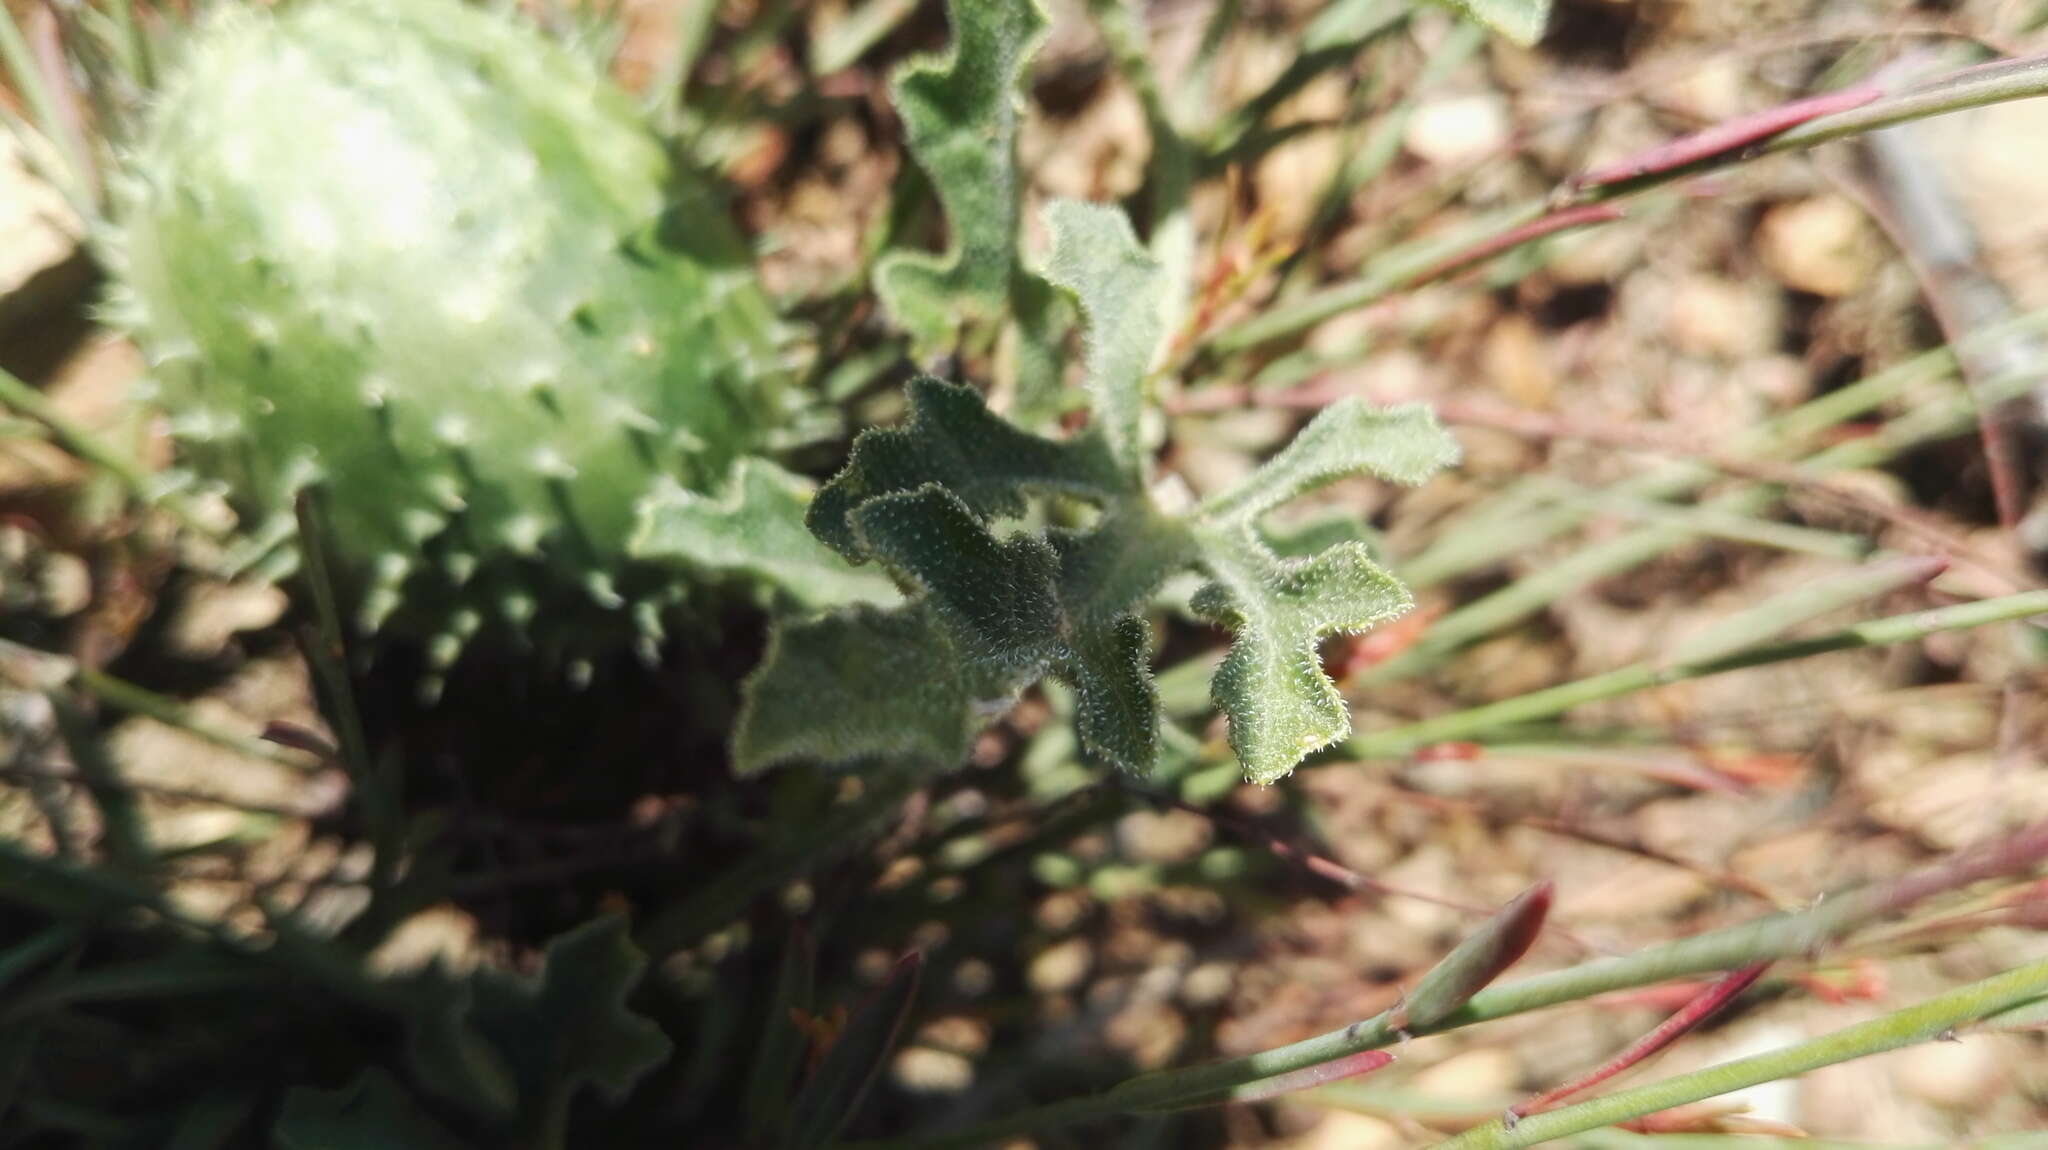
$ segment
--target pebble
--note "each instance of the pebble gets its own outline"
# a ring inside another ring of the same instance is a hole
[[[1502,1047],[1488,1046],[1459,1053],[1414,1075],[1408,1085],[1419,1095],[1440,1099],[1488,1103],[1514,1095],[1520,1086],[1522,1068],[1519,1058],[1514,1052]]]
[[[1289,1150],[1400,1150],[1410,1142],[1394,1124],[1374,1116],[1339,1111],[1329,1113],[1308,1133],[1290,1144]]]
[[[1773,207],[1764,215],[1756,234],[1759,255],[1774,276],[1788,287],[1826,297],[1846,296],[1864,286],[1877,269],[1879,250],[1876,237],[1860,208],[1842,196],[1822,195]]]
[[[1498,94],[1482,93],[1429,102],[1418,107],[1403,138],[1406,148],[1419,158],[1438,166],[1455,166],[1472,163],[1494,154],[1506,145],[1511,130],[1505,101]]]
[[[2000,1092],[2004,1080],[2003,1062],[2017,1053],[2010,1046],[1993,1037],[1977,1035],[1950,1042],[1936,1041],[1904,1050],[1893,1070],[1895,1080],[1903,1091],[1932,1104],[1959,1110],[1979,1104]]]
[[[1669,304],[1668,329],[1672,341],[1679,349],[1694,354],[1740,358],[1767,353],[1776,346],[1779,336],[1779,307],[1775,294],[1709,274],[1688,275],[1673,286]]]
[[[893,1060],[891,1072],[895,1083],[907,1092],[931,1094],[957,1094],[971,1086],[974,1078],[974,1065],[969,1059],[958,1053],[921,1046],[911,1046],[900,1051]]]
[[[1123,817],[1116,825],[1115,833],[1119,848],[1125,858],[1137,863],[1173,864],[1185,862],[1197,856],[1212,840],[1212,828],[1208,819],[1191,811],[1172,809],[1161,811],[1137,811]]]
[[[1027,982],[1039,993],[1057,993],[1074,989],[1084,980],[1092,963],[1092,948],[1086,939],[1074,938],[1053,945],[1042,951],[1031,960],[1027,972]]]
[[[84,230],[63,197],[36,172],[29,154],[15,132],[0,132],[0,330],[42,309],[85,282],[85,270],[77,262]],[[48,145],[37,136],[36,152],[47,152]]]

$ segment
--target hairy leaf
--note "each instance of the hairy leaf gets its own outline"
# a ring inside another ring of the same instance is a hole
[[[1070,293],[1085,318],[1089,428],[1064,440],[1045,437],[995,415],[974,390],[926,377],[912,382],[905,425],[861,433],[844,468],[812,501],[806,522],[821,540],[854,563],[877,560],[897,579],[908,601],[895,611],[864,607],[779,624],[762,667],[750,678],[734,750],[743,772],[787,761],[900,757],[943,766],[959,760],[978,724],[1044,676],[1073,686],[1076,735],[1088,758],[1140,775],[1155,765],[1163,737],[1145,608],[1173,574],[1197,569],[1212,580],[1193,605],[1235,633],[1211,692],[1231,718],[1231,739],[1250,779],[1270,782],[1349,730],[1348,709],[1319,664],[1317,646],[1330,633],[1365,628],[1407,609],[1408,594],[1355,539],[1283,559],[1264,542],[1264,514],[1334,479],[1363,472],[1410,484],[1452,461],[1456,448],[1422,407],[1380,411],[1351,400],[1324,411],[1284,450],[1240,485],[1181,517],[1152,504],[1143,423],[1148,379],[1168,327],[1165,307],[1177,288],[1116,209],[1056,202],[1045,213],[1054,244],[1043,282],[1019,273],[1015,255],[1014,85],[1044,23],[1036,8],[1019,0],[954,0],[955,50],[942,61],[920,63],[899,79],[896,92],[915,151],[945,198],[956,241],[945,259],[898,255],[881,269],[879,288],[892,311],[922,341],[945,337],[961,312],[1009,304],[1020,364],[1017,409],[1032,426],[1056,413],[1054,286]],[[1059,525],[1071,509],[1055,501],[1034,509],[1031,496],[1073,497],[1094,507],[1089,526]],[[1020,532],[1001,519],[1054,523]]]
[[[946,212],[952,241],[944,256],[904,252],[887,255],[876,267],[875,286],[885,308],[911,335],[926,355],[948,342],[965,317],[996,319],[1006,308],[1017,272],[1020,190],[1013,153],[1022,112],[1018,83],[1048,24],[1036,0],[950,0],[954,44],[946,55],[912,62],[898,72],[891,87],[911,152],[929,175]]]
[[[957,651],[953,637],[922,604],[893,610],[859,606],[813,618],[784,620],[776,626],[760,666],[749,678],[733,747],[735,771],[743,775],[786,762],[807,761],[836,765],[872,758],[898,758],[942,768],[960,762],[975,731],[975,704],[987,698],[965,674],[967,660]],[[992,687],[1007,701],[1000,684],[984,682],[982,692]]]
[[[625,1003],[645,964],[644,955],[630,942],[624,918],[609,915],[550,940],[539,977],[529,979],[488,968],[452,985],[438,971],[414,985],[422,1000],[409,1051],[416,1076],[439,1096],[467,1106],[488,1120],[511,1123],[524,1131],[560,1130],[575,1094],[585,1086],[596,1086],[604,1097],[617,1103],[643,1075],[667,1059],[673,1047],[656,1024],[628,1009]]]
[[[916,605],[893,613],[859,609],[781,626],[749,689],[735,756],[746,771],[796,757],[840,761],[863,756],[907,755],[945,765],[958,760],[979,722],[1030,683],[1050,673],[1077,688],[1083,748],[1096,760],[1136,774],[1149,769],[1157,753],[1157,705],[1148,670],[1149,636],[1143,622],[1130,613],[1187,554],[1174,542],[1132,547],[1145,533],[1120,528],[1130,514],[1112,514],[1095,532],[997,538],[960,498],[935,483],[912,492],[891,492],[862,503],[852,517],[863,550],[906,578]],[[1178,525],[1155,517],[1154,536],[1164,538]]]
[[[1350,730],[1348,707],[1322,667],[1318,647],[1331,634],[1360,631],[1404,613],[1412,604],[1406,588],[1376,564],[1362,544],[1340,544],[1309,560],[1279,560],[1248,539],[1218,536],[1205,551],[1203,564],[1215,581],[1198,592],[1191,606],[1197,613],[1231,629],[1234,643],[1212,682],[1211,696],[1230,718],[1230,742],[1250,780],[1267,784],[1290,773],[1307,755],[1342,739]]]
[[[1364,471],[1394,482],[1416,483],[1457,458],[1456,445],[1423,407],[1378,410],[1348,399],[1322,411],[1284,450],[1231,490],[1209,500],[1197,511],[1203,548],[1200,564],[1213,579],[1191,603],[1197,613],[1233,630],[1233,646],[1212,682],[1212,696],[1229,717],[1231,744],[1251,781],[1270,782],[1287,774],[1309,754],[1346,736],[1350,727],[1348,707],[1320,664],[1319,644],[1331,634],[1363,630],[1405,612],[1412,604],[1406,589],[1378,564],[1364,543],[1337,543],[1309,558],[1280,559],[1259,533],[1259,519],[1270,510],[1336,479]]]
[[[878,573],[851,568],[843,557],[821,543],[804,525],[812,491],[804,480],[761,458],[749,456],[738,463],[724,493],[716,499],[668,481],[641,502],[630,550],[637,558],[672,559],[705,573],[752,576],[800,606],[818,608],[856,602],[891,603],[898,598],[894,584]]]
[[[1157,692],[1150,673],[1150,632],[1143,620],[1126,613],[1104,626],[1079,627],[1054,664],[1056,675],[1076,688],[1075,723],[1082,746],[1091,757],[1133,776],[1149,773],[1158,755],[1160,721]]]
[[[426,1114],[387,1071],[373,1067],[335,1091],[298,1087],[289,1092],[273,1128],[273,1143],[282,1150],[379,1150],[395,1146],[428,1150],[461,1150],[467,1145]]]
[[[1125,415],[1061,442],[1025,432],[990,412],[973,390],[927,378],[912,382],[910,418],[902,428],[863,432],[845,468],[813,500],[809,520],[817,535],[855,561],[877,560],[900,579],[912,604],[895,613],[864,609],[781,626],[761,670],[751,679],[735,751],[744,770],[803,757],[834,762],[893,754],[945,765],[958,760],[978,722],[1037,679],[1050,675],[1076,688],[1076,730],[1090,759],[1142,775],[1159,754],[1159,716],[1142,609],[1172,574],[1196,568],[1212,579],[1193,606],[1234,632],[1234,647],[1217,672],[1211,693],[1231,718],[1231,739],[1250,779],[1268,783],[1349,731],[1348,709],[1319,664],[1318,645],[1332,633],[1364,629],[1406,611],[1411,600],[1362,542],[1350,541],[1284,560],[1267,546],[1260,521],[1268,511],[1339,478],[1362,472],[1409,484],[1455,459],[1456,447],[1423,407],[1378,410],[1352,400],[1330,407],[1266,465],[1186,518],[1164,514],[1146,497],[1136,424],[1164,286],[1124,223],[1098,208],[1055,206],[1064,284],[1074,287],[1092,324],[1090,396]],[[998,536],[994,521],[1024,516],[1034,492],[1079,497],[1100,510],[1093,526]],[[1120,322],[1135,333],[1121,344],[1103,326]]]
[[[856,528],[868,552],[915,582],[933,611],[960,634],[964,656],[1000,672],[1030,668],[1042,663],[1060,639],[1056,552],[1041,539],[1025,534],[998,540],[956,495],[934,483],[912,492],[891,493],[867,501],[854,513]]]
[[[522,1095],[541,1099],[544,1114],[559,1108],[583,1085],[593,1085],[610,1101],[620,1101],[641,1077],[670,1056],[671,1044],[656,1024],[626,1008],[626,1000],[645,966],[645,957],[629,939],[626,919],[616,915],[594,920],[550,941],[538,979],[523,979],[488,969],[477,976],[473,1021],[478,1031],[502,1051],[521,1083]]]
[[[1356,399],[1344,399],[1324,409],[1283,450],[1234,487],[1202,504],[1200,517],[1211,524],[1241,526],[1298,497],[1346,476],[1368,473],[1388,481],[1408,485],[1417,484],[1458,459],[1457,443],[1442,431],[1429,409],[1418,404],[1380,410]]]
[[[1147,472],[1140,435],[1147,373],[1159,349],[1165,330],[1163,306],[1169,288],[1158,262],[1139,244],[1125,215],[1113,208],[1059,200],[1046,207],[1045,220],[1053,236],[1053,250],[1045,275],[1051,282],[1074,293],[1087,320],[1087,375],[1092,407],[1092,427],[1127,474],[1141,478]]]
[[[1111,505],[1094,528],[1082,531],[1055,530],[1048,537],[1059,556],[1062,608],[1078,625],[1097,625],[1144,607],[1171,575],[1195,565],[1200,556],[1198,541],[1184,521],[1161,513],[1146,500],[1131,497]]]
[[[1022,431],[992,413],[973,389],[923,376],[909,384],[910,414],[902,428],[865,430],[857,439],[846,467],[819,492],[808,513],[808,524],[818,537],[857,563],[868,558],[851,520],[852,511],[871,499],[937,484],[954,494],[977,519],[1022,515],[1029,493],[1063,494],[1101,503],[1128,489],[1100,441],[1086,436],[1061,443]]]
[[[1551,7],[1551,0],[1441,0],[1481,24],[1523,46],[1533,46],[1544,34]]]

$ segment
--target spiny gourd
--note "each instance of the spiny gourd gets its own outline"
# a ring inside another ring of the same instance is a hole
[[[444,666],[479,632],[518,636],[573,653],[659,632],[661,611],[686,592],[675,569],[635,559],[630,543],[637,506],[665,482],[709,490],[774,424],[775,318],[742,243],[706,184],[675,162],[620,89],[524,22],[452,0],[307,0],[278,8],[226,5],[199,25],[124,164],[109,252],[117,283],[108,312],[131,329],[149,357],[183,465],[225,490],[248,536],[291,559],[297,495],[318,486],[328,571],[361,628],[428,638],[432,660]]]

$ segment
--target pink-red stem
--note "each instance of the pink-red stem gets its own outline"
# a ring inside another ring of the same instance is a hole
[[[1541,1112],[1570,1097],[1592,1088],[1657,1054],[1699,1026],[1726,1006],[1757,980],[1771,963],[1764,961],[1740,968],[1712,984],[1662,1023],[1613,1058],[1592,1071],[1512,1108],[1511,1113],[1519,1117]]]

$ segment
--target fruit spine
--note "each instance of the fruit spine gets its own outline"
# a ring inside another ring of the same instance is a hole
[[[315,0],[275,10],[232,5],[200,26],[124,167],[109,247],[117,283],[109,308],[148,353],[184,464],[224,488],[250,536],[291,558],[297,496],[319,487],[330,571],[361,628],[429,636],[432,660],[445,667],[473,635],[494,630],[575,650],[636,633],[650,642],[684,585],[670,567],[636,561],[629,546],[637,506],[666,478],[703,490],[716,484],[772,423],[773,314],[740,242],[707,187],[676,166],[619,89],[525,24],[451,0]]]

